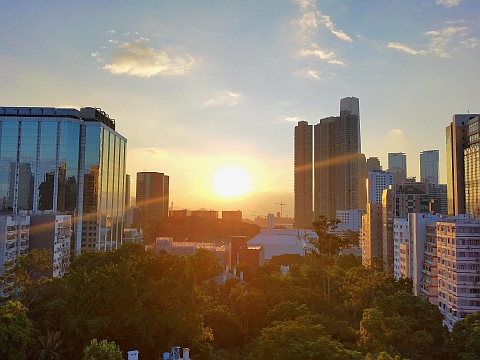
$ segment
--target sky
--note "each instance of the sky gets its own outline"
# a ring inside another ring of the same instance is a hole
[[[170,175],[170,198],[175,209],[242,210],[246,218],[278,211],[283,201],[283,215],[293,217],[293,131],[298,120],[317,124],[321,118],[339,114],[339,102],[342,97],[353,96],[360,98],[362,151],[366,156],[378,156],[386,169],[388,152],[406,152],[408,176],[419,176],[419,153],[424,150],[440,149],[440,180],[445,182],[445,129],[454,113],[480,113],[478,82],[480,78],[480,5],[477,0],[211,0],[205,1],[167,0],[162,1],[22,0],[1,3],[0,8],[0,106],[99,107],[116,120],[116,130],[128,139],[127,171],[133,178],[131,189],[135,189],[135,174],[139,171],[157,171]],[[239,179],[247,193],[241,196],[228,197],[218,186],[217,173],[234,168],[230,175]]]

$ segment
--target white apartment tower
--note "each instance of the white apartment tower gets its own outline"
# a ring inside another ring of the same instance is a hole
[[[393,185],[394,181],[394,174],[384,171],[370,171],[368,174],[368,195],[367,193],[368,202],[377,203],[382,203],[382,196],[383,190],[388,189],[390,185]]]
[[[436,223],[438,265],[438,305],[445,318],[445,324],[451,331],[455,323],[469,314],[480,311],[480,221],[469,215],[461,215]]]
[[[403,218],[395,218],[393,223],[394,235],[394,275],[395,279],[405,278],[410,277],[410,258],[409,241],[408,220]]]

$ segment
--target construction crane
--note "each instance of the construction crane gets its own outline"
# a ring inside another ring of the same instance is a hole
[[[260,208],[264,210],[267,214],[267,215],[271,213],[271,212],[266,210],[263,206],[259,205]]]
[[[280,218],[283,218],[283,206],[287,205],[282,201],[279,203],[273,203],[279,205],[280,205],[281,210],[280,213]]]

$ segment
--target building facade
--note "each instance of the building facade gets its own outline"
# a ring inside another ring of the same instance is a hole
[[[420,152],[420,182],[427,182],[433,184],[439,184],[439,150],[429,150]]]
[[[367,189],[367,194],[368,202],[378,203],[382,203],[382,198],[383,190],[388,189],[390,185],[394,185],[394,175],[388,172],[379,170],[369,171],[368,176]]]
[[[142,224],[153,223],[168,217],[169,211],[168,207],[169,203],[169,177],[163,173],[153,172],[137,172],[136,193],[136,204],[141,210],[141,220]]]
[[[3,212],[15,214],[23,213],[34,214],[50,213],[57,214],[69,214],[74,216],[74,250],[78,253],[85,251],[115,249],[121,245],[122,241],[125,200],[125,175],[126,139],[115,131],[115,121],[104,112],[96,108],[68,109],[12,107],[0,107],[0,207]]]
[[[408,220],[401,218],[396,218],[393,223],[394,239],[394,275],[395,279],[406,278],[411,277],[410,273],[409,260],[410,256],[409,247],[409,241]]]
[[[438,302],[439,310],[443,313],[445,325],[452,331],[454,324],[469,314],[480,311],[480,224],[478,220],[468,215],[463,215],[436,223],[438,264]]]
[[[394,182],[398,184],[404,183],[407,177],[406,154],[401,152],[399,153],[388,153],[388,172],[394,174]]]
[[[335,116],[322,119],[314,128],[314,184],[314,208],[315,218],[321,215],[329,219],[334,218],[337,210],[365,209],[366,203],[366,162],[365,155],[361,154],[359,99],[354,97],[340,99],[340,116]]]
[[[72,231],[72,215],[67,215],[44,214],[42,215],[33,215],[30,219],[31,232],[30,233],[29,250],[36,249],[41,250],[45,249],[51,252],[53,267],[52,273],[48,276],[59,277],[65,275],[70,263],[70,259]]]
[[[474,191],[468,194],[470,201],[475,200],[468,207],[475,211],[476,203],[476,192],[472,189],[477,186],[475,180],[475,162],[476,152],[478,148],[478,124],[478,120],[479,114],[455,114],[452,118],[452,122],[446,128],[446,156],[448,207],[448,215],[456,215],[468,213],[466,207],[466,186],[465,182],[467,176],[471,182],[468,187]],[[466,165],[470,174],[466,174],[465,158],[470,165]]]
[[[378,203],[367,203],[366,213],[362,217],[362,228],[360,236],[360,244],[362,252],[362,265],[367,267],[374,266],[383,259],[383,250],[382,227],[382,205]],[[375,260],[376,257],[379,260]]]
[[[294,131],[294,227],[299,228],[311,228],[313,220],[313,138],[312,125],[309,125],[307,121],[299,121]]]

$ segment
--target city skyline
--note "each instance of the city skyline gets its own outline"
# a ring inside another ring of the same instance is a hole
[[[293,218],[293,128],[301,119],[314,126],[320,119],[338,113],[338,99],[354,95],[362,101],[362,151],[367,157],[378,157],[386,170],[388,152],[407,153],[407,173],[420,179],[419,155],[422,150],[439,149],[440,183],[446,183],[445,130],[453,114],[479,113],[477,95],[466,85],[480,76],[478,5],[472,0],[433,0],[422,3],[411,1],[385,3],[377,0],[366,5],[351,0],[317,2],[306,0],[195,4],[189,0],[170,3],[145,2],[140,5],[121,1],[113,5],[99,5],[91,1],[42,4],[32,1],[4,5],[0,17],[3,42],[0,46],[0,72],[5,85],[0,90],[1,106],[100,107],[117,120],[117,130],[128,139],[127,170],[135,190],[135,174],[144,170],[170,174],[170,196],[176,208],[228,210],[242,209],[245,217],[266,214],[259,205],[274,213],[281,210],[277,202],[285,202],[283,213]],[[215,189],[214,176],[225,167],[241,168],[250,177],[250,193],[238,198],[221,197]]]

